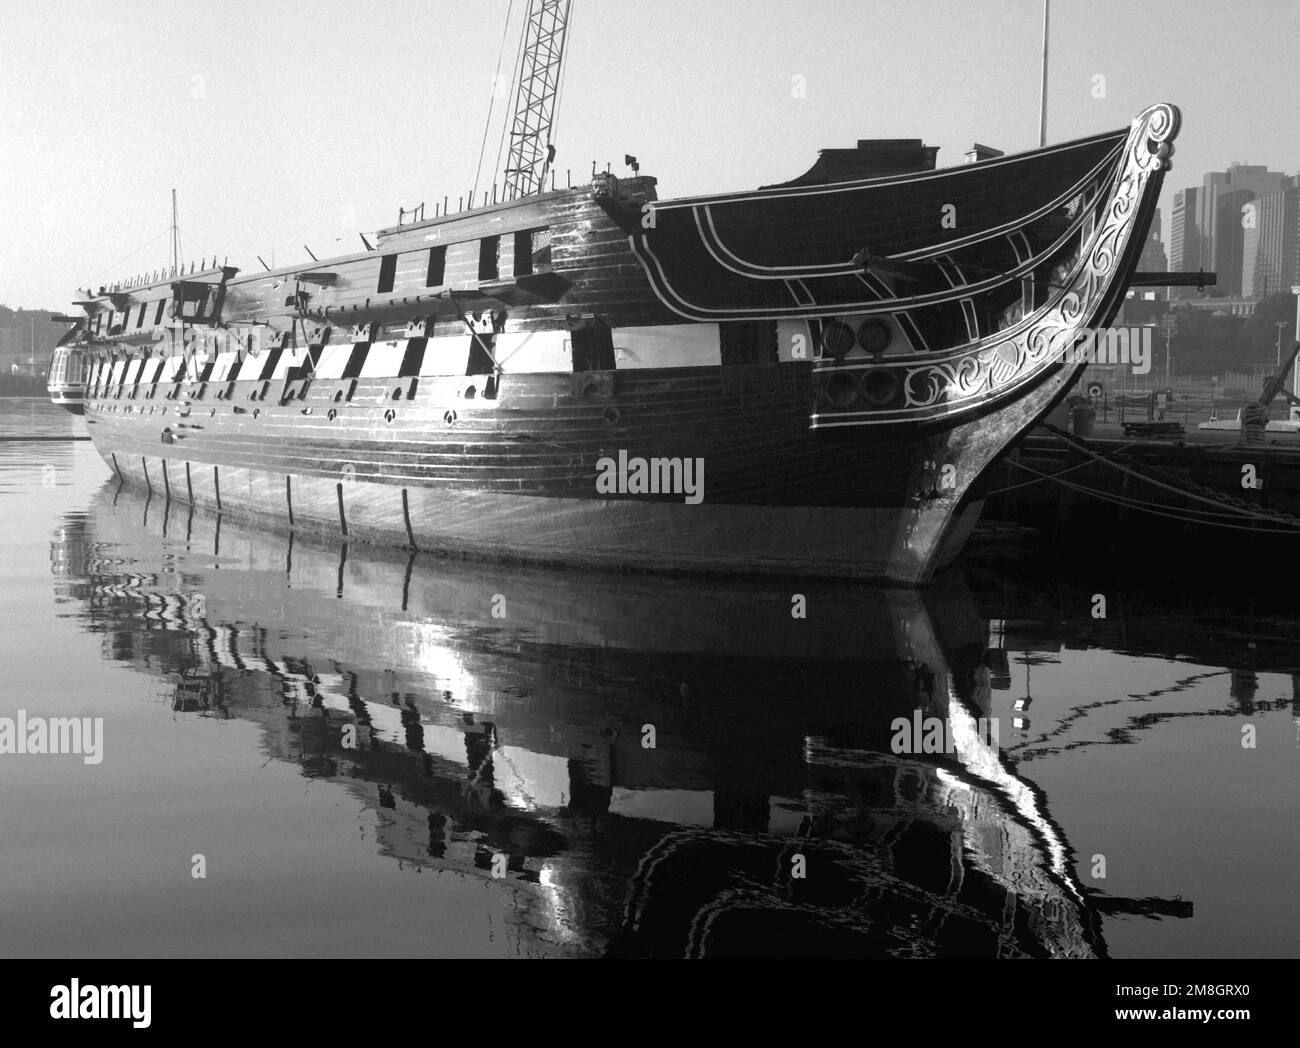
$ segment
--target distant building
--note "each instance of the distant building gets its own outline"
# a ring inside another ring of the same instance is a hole
[[[1169,310],[1169,302],[1164,298],[1164,288],[1135,288],[1128,291],[1115,322],[1117,326],[1151,325],[1159,323]]]
[[[1179,308],[1186,309],[1193,309],[1230,316],[1249,317],[1254,313],[1258,303],[1257,299],[1238,296],[1218,298],[1199,298],[1182,300],[1179,304]]]
[[[1283,173],[1269,171],[1266,166],[1232,163],[1225,172],[1212,172],[1205,175],[1197,203],[1197,223],[1200,235],[1202,262],[1205,268],[1217,273],[1217,288],[1229,296],[1241,295],[1244,245],[1243,207],[1260,196],[1278,192],[1287,180]]]
[[[1216,288],[1227,296],[1239,296],[1242,292],[1242,273],[1244,254],[1246,207],[1254,202],[1256,194],[1253,189],[1222,190],[1215,195],[1215,207],[1212,224],[1215,234],[1206,252],[1208,266],[1216,275]]]
[[[1243,231],[1242,295],[1250,297],[1259,297],[1288,292],[1292,286],[1300,282],[1300,175],[1286,180],[1284,186],[1276,192],[1260,196],[1256,199],[1253,220]]]
[[[1166,273],[1170,269],[1164,246],[1160,240],[1161,220],[1160,210],[1156,209],[1137,267],[1138,271],[1150,273]],[[1153,297],[1164,298],[1167,294],[1165,287],[1153,291]]]
[[[1169,269],[1176,272],[1196,272],[1202,268],[1200,234],[1197,222],[1197,212],[1199,189],[1194,187],[1176,192],[1169,233]],[[1194,287],[1179,287],[1169,288],[1169,298],[1194,297],[1197,293]]]
[[[41,375],[45,373],[55,344],[68,330],[68,325],[51,322],[52,312],[40,310],[13,310],[0,305],[0,374],[11,374],[17,372]]]

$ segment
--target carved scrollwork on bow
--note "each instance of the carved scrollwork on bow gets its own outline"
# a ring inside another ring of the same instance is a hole
[[[1119,276],[1119,263],[1134,232],[1134,223],[1144,192],[1152,176],[1168,170],[1181,118],[1176,107],[1163,103],[1148,108],[1134,120],[1125,148],[1124,161],[1117,170],[1106,209],[1065,286],[1042,308],[970,352],[941,360],[898,368],[905,397],[903,412],[943,405],[945,409],[961,409],[963,401],[974,401],[1007,392],[1010,388],[1032,379],[1042,368],[1062,359],[1084,326],[1095,323],[1109,289]]]

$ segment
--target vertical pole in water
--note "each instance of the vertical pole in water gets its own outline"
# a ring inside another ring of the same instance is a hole
[[[1046,143],[1046,116],[1047,94],[1048,64],[1048,40],[1050,0],[1044,0],[1043,25],[1043,48],[1040,105],[1040,121],[1039,144],[1040,148],[1045,147]]]

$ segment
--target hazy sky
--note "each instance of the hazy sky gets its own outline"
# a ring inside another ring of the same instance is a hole
[[[186,255],[225,255],[242,268],[307,260],[303,243],[321,257],[360,248],[357,233],[396,223],[399,207],[464,195],[472,185],[509,0],[302,0],[195,2],[176,0],[0,0],[0,304],[67,309],[76,288],[163,266],[169,259],[170,189],[177,187]],[[792,177],[809,167],[819,148],[852,146],[858,137],[919,137],[940,148],[939,166],[955,165],[974,140],[1013,152],[1037,145],[1041,0],[754,0],[574,0],[570,58],[558,124],[558,169],[587,180],[593,158],[621,173],[624,153],[636,154],[664,197],[747,188]],[[1058,142],[1126,125],[1142,107],[1162,99],[1181,106],[1185,121],[1163,202],[1166,222],[1172,192],[1237,159],[1294,174],[1300,167],[1300,106],[1296,105],[1300,9],[1295,0],[1052,0],[1048,141]],[[794,97],[793,77],[805,77],[806,97]],[[1093,97],[1096,74],[1104,76],[1104,98]]]

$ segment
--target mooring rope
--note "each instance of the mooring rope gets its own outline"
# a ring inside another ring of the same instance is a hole
[[[1181,498],[1211,506],[1215,512],[1188,510],[1182,513],[1169,513],[1160,504],[1121,495],[1116,495],[1062,480],[1056,480],[1063,486],[1111,502],[1172,519],[1188,520],[1219,527],[1268,533],[1300,533],[1300,517],[1258,506],[1181,477],[1172,478],[1173,482],[1162,480],[1151,474],[1156,473],[1171,477],[1169,471],[1143,464],[1150,472],[1144,472],[1117,460],[1121,458],[1132,460],[1121,452],[1104,453],[1094,449],[1085,442],[1056,426],[1043,423],[1043,428],[1095,461]],[[1267,528],[1249,527],[1208,519],[1213,516],[1227,516],[1285,524],[1285,528]],[[1044,479],[1057,479],[1055,475],[1043,473],[1017,461],[1019,467]]]

